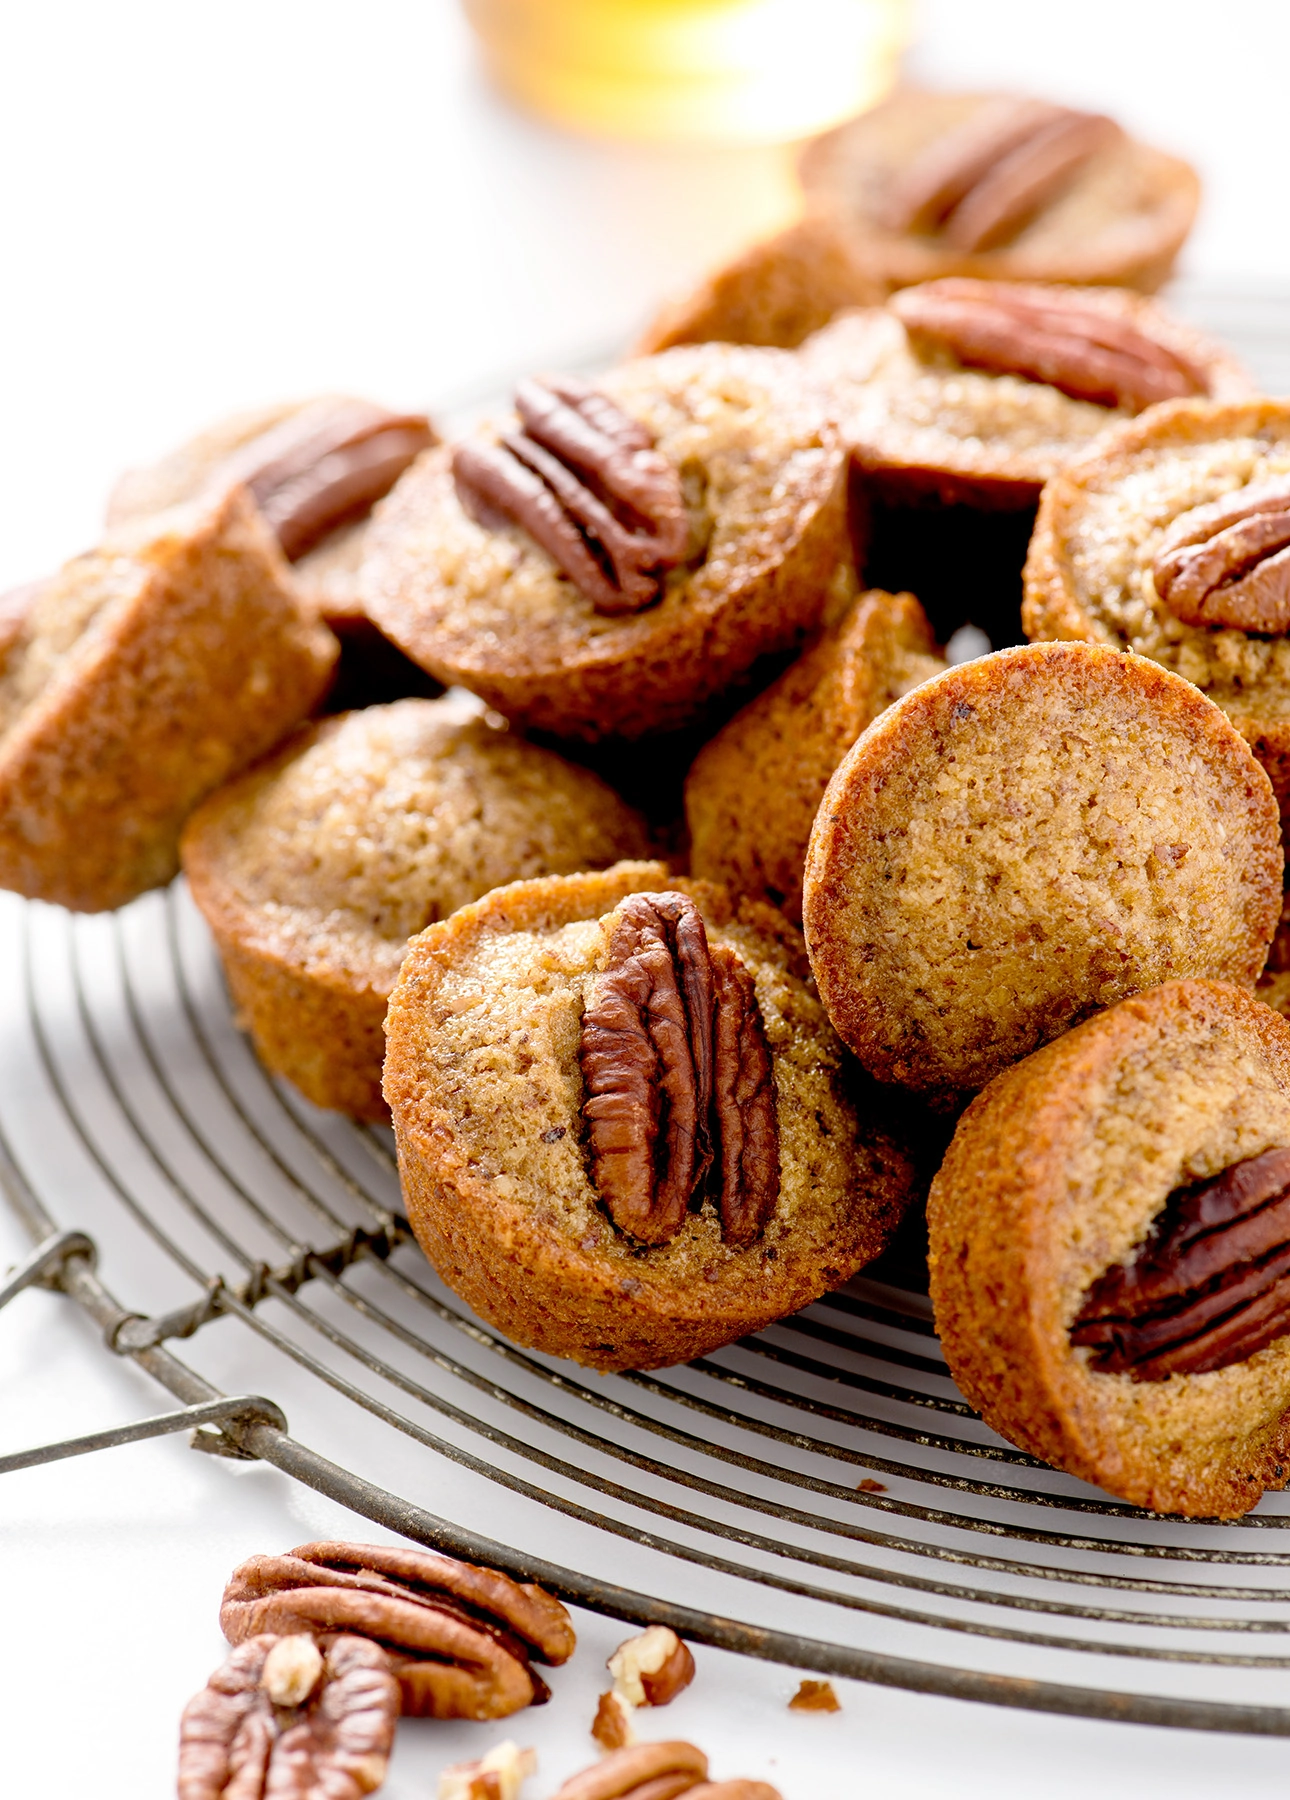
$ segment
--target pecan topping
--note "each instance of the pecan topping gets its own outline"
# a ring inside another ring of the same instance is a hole
[[[1136,411],[1163,400],[1206,393],[1204,374],[1137,324],[1104,308],[1081,293],[1029,285],[946,278],[899,291],[888,303],[904,325],[913,347],[947,351],[963,364],[996,373],[1013,373],[1050,385],[1073,398]]]
[[[667,1626],[653,1626],[620,1645],[606,1662],[616,1691],[631,1707],[666,1705],[690,1684],[695,1674],[694,1659],[687,1645]]]
[[[1130,1262],[1113,1267],[1091,1285],[1070,1334],[1072,1343],[1090,1348],[1090,1367],[1104,1373],[1128,1373],[1134,1380],[1151,1381],[1218,1370],[1245,1360],[1290,1330],[1290,1149],[1275,1149],[1233,1165],[1213,1180],[1174,1191],[1155,1222],[1149,1237]]]
[[[339,525],[365,516],[419,454],[438,440],[426,416],[417,414],[395,414],[367,401],[325,398],[312,403],[233,453],[221,464],[216,477],[222,485],[235,481],[248,487],[290,561],[297,561]]]
[[[651,434],[605,395],[572,378],[521,381],[516,391],[516,405],[524,430],[504,434],[498,446],[476,441],[455,446],[452,463],[455,485],[464,508],[483,525],[492,525],[498,516],[521,525],[601,614],[635,613],[659,600],[662,574],[685,558],[689,529],[679,474],[654,446]]]
[[[574,1634],[565,1608],[537,1586],[518,1584],[505,1575],[412,1547],[321,1542],[304,1545],[285,1555],[253,1557],[236,1569],[225,1591],[219,1620],[232,1644],[262,1632],[358,1632],[388,1647],[407,1716],[498,1718],[549,1698],[548,1690],[529,1664],[531,1658],[554,1664],[564,1662],[574,1649]]]
[[[254,1635],[236,1647],[202,1692],[187,1704],[181,1720],[178,1779],[178,1800],[216,1800],[224,1794],[242,1800],[310,1800],[325,1794],[329,1800],[357,1800],[382,1783],[399,1715],[399,1689],[384,1651],[365,1638],[341,1634],[331,1640],[324,1659],[311,1638]]]
[[[611,938],[607,966],[592,988],[583,1020],[580,1057],[587,1096],[583,1108],[591,1146],[594,1181],[616,1226],[642,1244],[665,1244],[678,1233],[690,1207],[714,1192],[726,1242],[742,1248],[759,1236],[779,1196],[779,1153],[772,1066],[752,977],[732,950],[711,946],[695,902],[678,892],[630,895],[621,905]]]
[[[1290,628],[1290,476],[1280,476],[1268,482],[1249,484],[1218,500],[1183,513],[1168,533],[1152,569],[1157,594],[1177,617],[1189,624],[1233,627],[1250,632],[1282,633]]]
[[[1112,120],[1032,99],[1006,98],[986,104],[963,123],[929,143],[893,184],[884,213],[884,223],[895,232],[938,232],[954,248],[969,253],[990,249],[1011,239],[1051,199],[1089,159],[1120,134]]]
[[[694,1745],[681,1741],[632,1745],[609,1754],[596,1765],[568,1779],[552,1800],[672,1800],[683,1794],[690,1800],[782,1800],[777,1790],[763,1782],[744,1779],[714,1783],[707,1782],[708,1758]]]

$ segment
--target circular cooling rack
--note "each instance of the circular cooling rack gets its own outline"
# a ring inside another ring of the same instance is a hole
[[[1,1459],[0,1470],[186,1426],[197,1449],[266,1460],[371,1519],[422,1542],[541,1581],[567,1600],[633,1621],[671,1623],[687,1637],[820,1672],[1033,1709],[1200,1728],[1290,1735],[1290,1496],[1272,1494],[1238,1523],[1180,1522],[1130,1508],[1029,1458],[986,1428],[956,1392],[939,1350],[926,1294],[862,1277],[798,1315],[686,1367],[605,1377],[510,1345],[437,1281],[406,1231],[390,1134],[319,1112],[262,1072],[233,1020],[210,940],[181,883],[111,915],[86,917],[0,895],[0,1178],[37,1249],[0,1290],[0,1305],[34,1280],[61,1287],[101,1324],[109,1351],[135,1359],[183,1405],[139,1426]],[[1174,303],[1241,351],[1271,391],[1290,391],[1286,299],[1181,290]]]

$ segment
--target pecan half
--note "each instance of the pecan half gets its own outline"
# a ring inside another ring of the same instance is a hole
[[[654,447],[652,434],[605,395],[572,378],[521,381],[515,393],[523,431],[506,433],[497,446],[475,441],[456,445],[451,462],[461,504],[483,525],[492,525],[498,516],[521,525],[602,614],[635,613],[660,598],[662,573],[684,560],[690,529],[678,472]]]
[[[226,1587],[219,1620],[227,1638],[235,1644],[263,1631],[355,1632],[387,1646],[407,1716],[498,1718],[549,1698],[548,1689],[531,1667],[530,1658],[555,1665],[568,1659],[576,1643],[565,1607],[536,1586],[516,1583],[503,1574],[411,1547],[321,1542],[303,1545],[285,1555],[253,1557],[238,1567]]]
[[[1152,569],[1156,593],[1174,614],[1186,623],[1232,627],[1251,632],[1281,633],[1290,628],[1290,475],[1247,485],[1217,501],[1194,508],[1180,516],[1166,536]]]
[[[666,1705],[692,1682],[695,1672],[694,1658],[687,1645],[667,1626],[653,1626],[621,1644],[606,1662],[616,1691],[631,1707],[653,1707]]]
[[[1005,98],[986,104],[963,123],[930,142],[892,184],[882,220],[893,231],[939,232],[951,246],[968,253],[989,249],[1009,240],[1050,200],[1090,158],[1121,134],[1111,119],[1025,98]]]
[[[622,903],[612,933],[606,967],[593,984],[584,1014],[579,1054],[587,1096],[582,1107],[591,1149],[593,1180],[616,1227],[641,1243],[661,1245],[675,1236],[692,1206],[714,1191],[725,1240],[738,1248],[753,1242],[773,1210],[779,1191],[779,1149],[771,1059],[752,978],[736,954],[721,946],[711,949],[698,907],[683,893],[632,894]]]
[[[711,1783],[707,1781],[708,1759],[700,1749],[683,1741],[631,1745],[605,1756],[598,1764],[568,1779],[552,1800],[674,1800],[682,1794],[689,1800],[782,1800],[777,1790],[763,1782],[745,1779]]]
[[[353,1800],[376,1789],[384,1779],[399,1714],[399,1689],[384,1652],[366,1638],[344,1635],[333,1638],[323,1658],[310,1638],[285,1638],[264,1633],[242,1642],[184,1711],[180,1725],[178,1800],[215,1800],[226,1794],[240,1800]]]
[[[1111,1268],[1090,1286],[1070,1334],[1072,1343],[1090,1349],[1089,1367],[1104,1373],[1126,1373],[1140,1382],[1218,1370],[1245,1360],[1290,1330],[1290,1150],[1281,1147],[1232,1165],[1213,1180],[1176,1190],[1167,1201],[1142,1248],[1128,1262]]]
[[[365,516],[419,454],[438,440],[425,415],[396,414],[364,400],[323,398],[304,407],[224,460],[214,478],[222,485],[236,482],[248,487],[290,561],[297,561],[340,524]]]
[[[903,323],[913,348],[947,351],[964,365],[998,373],[1013,373],[1051,385],[1072,398],[1138,411],[1162,400],[1206,393],[1204,373],[1141,327],[1078,293],[1030,285],[947,278],[901,290],[887,303]]]

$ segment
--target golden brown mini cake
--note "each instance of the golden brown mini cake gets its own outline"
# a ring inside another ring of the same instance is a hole
[[[840,1050],[810,982],[800,939],[771,908],[734,904],[721,888],[672,878],[663,863],[627,863],[607,872],[513,884],[458,912],[413,940],[389,1005],[385,1089],[398,1142],[405,1206],[420,1243],[441,1276],[482,1316],[518,1342],[606,1370],[659,1367],[697,1356],[803,1306],[876,1256],[893,1232],[915,1181],[909,1157],[873,1124],[871,1103],[850,1097]]]
[[[237,482],[246,484],[275,532],[303,587],[323,617],[338,624],[363,619],[356,588],[366,520],[372,508],[422,450],[439,441],[430,421],[422,414],[395,414],[366,400],[330,395],[237,413],[178,447],[153,465],[129,471],[119,479],[109,499],[108,528],[136,521]]]
[[[1163,400],[1187,396],[1246,397],[1253,387],[1238,363],[1219,346],[1137,293],[1097,288],[1048,287],[954,278],[903,289],[883,307],[846,313],[807,341],[801,353],[806,368],[827,390],[867,490],[892,503],[934,500],[999,510],[1033,507],[1044,483],[1087,451],[1110,427]]]
[[[963,1095],[1098,1008],[1166,979],[1199,976],[1253,985],[1264,963],[1281,905],[1283,867],[1276,804],[1266,777],[1233,726],[1194,687],[1143,658],[1081,644],[1028,645],[983,657],[926,682],[880,715],[849,752],[830,782],[812,833],[804,886],[805,931],[819,988],[836,1029],[875,1077],[936,1095]]]
[[[38,586],[0,647],[0,886],[87,912],[115,907],[170,879],[178,867],[178,838],[184,819],[207,793],[266,751],[307,714],[328,685],[337,655],[336,639],[303,606],[271,533],[246,495],[236,490],[213,502],[175,510],[115,535]]]
[[[845,753],[878,714],[918,683],[945,669],[927,620],[914,595],[870,591],[859,596],[841,621],[769,688],[741,710],[696,757],[685,787],[686,814],[691,840],[691,869],[697,877],[726,884],[733,892],[778,905],[795,924],[801,921],[802,875],[812,824],[829,780]]]
[[[931,1292],[942,1345],[957,1384],[990,1425],[1025,1450],[1138,1506],[1193,1516],[1238,1517],[1290,1476],[1290,1025],[1242,989],[1205,981],[1179,981],[1128,998],[999,1075],[965,1113],[929,1197]]]
[[[992,279],[1114,285],[1152,292],[1165,280],[1190,229],[1199,199],[1198,177],[1187,163],[1129,138],[1112,120],[1026,97],[1006,94],[965,94],[903,89],[876,107],[809,144],[798,168],[809,206],[842,226],[858,258],[877,276],[895,287],[956,274]]]
[[[1241,403],[1177,402],[1123,426],[1049,485],[1040,508],[1025,573],[1024,625],[1032,639],[1078,639],[1132,649],[1179,673],[1207,693],[1235,723],[1269,773],[1285,814],[1290,808],[1290,401],[1254,400]]]
[[[364,604],[377,625],[415,661],[443,682],[467,686],[513,721],[571,738],[636,737],[685,724],[765,653],[790,649],[822,618],[838,567],[848,560],[842,442],[791,353],[704,343],[629,363],[604,374],[593,389],[566,377],[522,382],[515,393],[520,418],[497,421],[461,443],[425,455],[376,511],[363,569]]]
[[[524,877],[601,867],[649,850],[644,822],[594,775],[510,734],[502,722],[463,695],[433,701],[411,699],[338,717],[305,728],[273,757],[212,797],[189,823],[182,844],[183,865],[194,897],[212,928],[238,1010],[266,1066],[291,1080],[313,1103],[369,1120],[388,1117],[381,1095],[384,1010],[410,936],[502,883]]]
[[[651,354],[682,344],[716,340],[793,349],[842,309],[879,304],[886,296],[885,284],[875,279],[852,250],[844,233],[829,219],[810,216],[753,245],[707,277],[694,291],[666,305],[650,324],[637,347],[637,354]]]

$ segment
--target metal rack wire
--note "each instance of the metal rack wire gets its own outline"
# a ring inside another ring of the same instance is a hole
[[[211,946],[181,886],[105,918],[76,918],[6,896],[0,902],[0,1180],[37,1248],[0,1290],[0,1307],[34,1283],[59,1287],[98,1323],[111,1353],[133,1360],[183,1405],[152,1420],[0,1459],[0,1471],[186,1427],[200,1450],[265,1460],[364,1516],[416,1540],[542,1582],[567,1600],[634,1622],[666,1622],[696,1640],[816,1671],[1028,1709],[1227,1731],[1290,1735],[1290,1503],[1275,1495],[1237,1524],[1167,1520],[1136,1511],[1046,1468],[989,1432],[956,1393],[940,1356],[926,1295],[865,1279],[763,1333],[679,1370],[601,1378],[509,1345],[437,1282],[408,1238],[388,1136],[318,1113],[262,1075],[231,1020]],[[98,1261],[130,1270],[139,1310],[120,1303],[98,1273]],[[410,1497],[434,1490],[434,1512]]]

